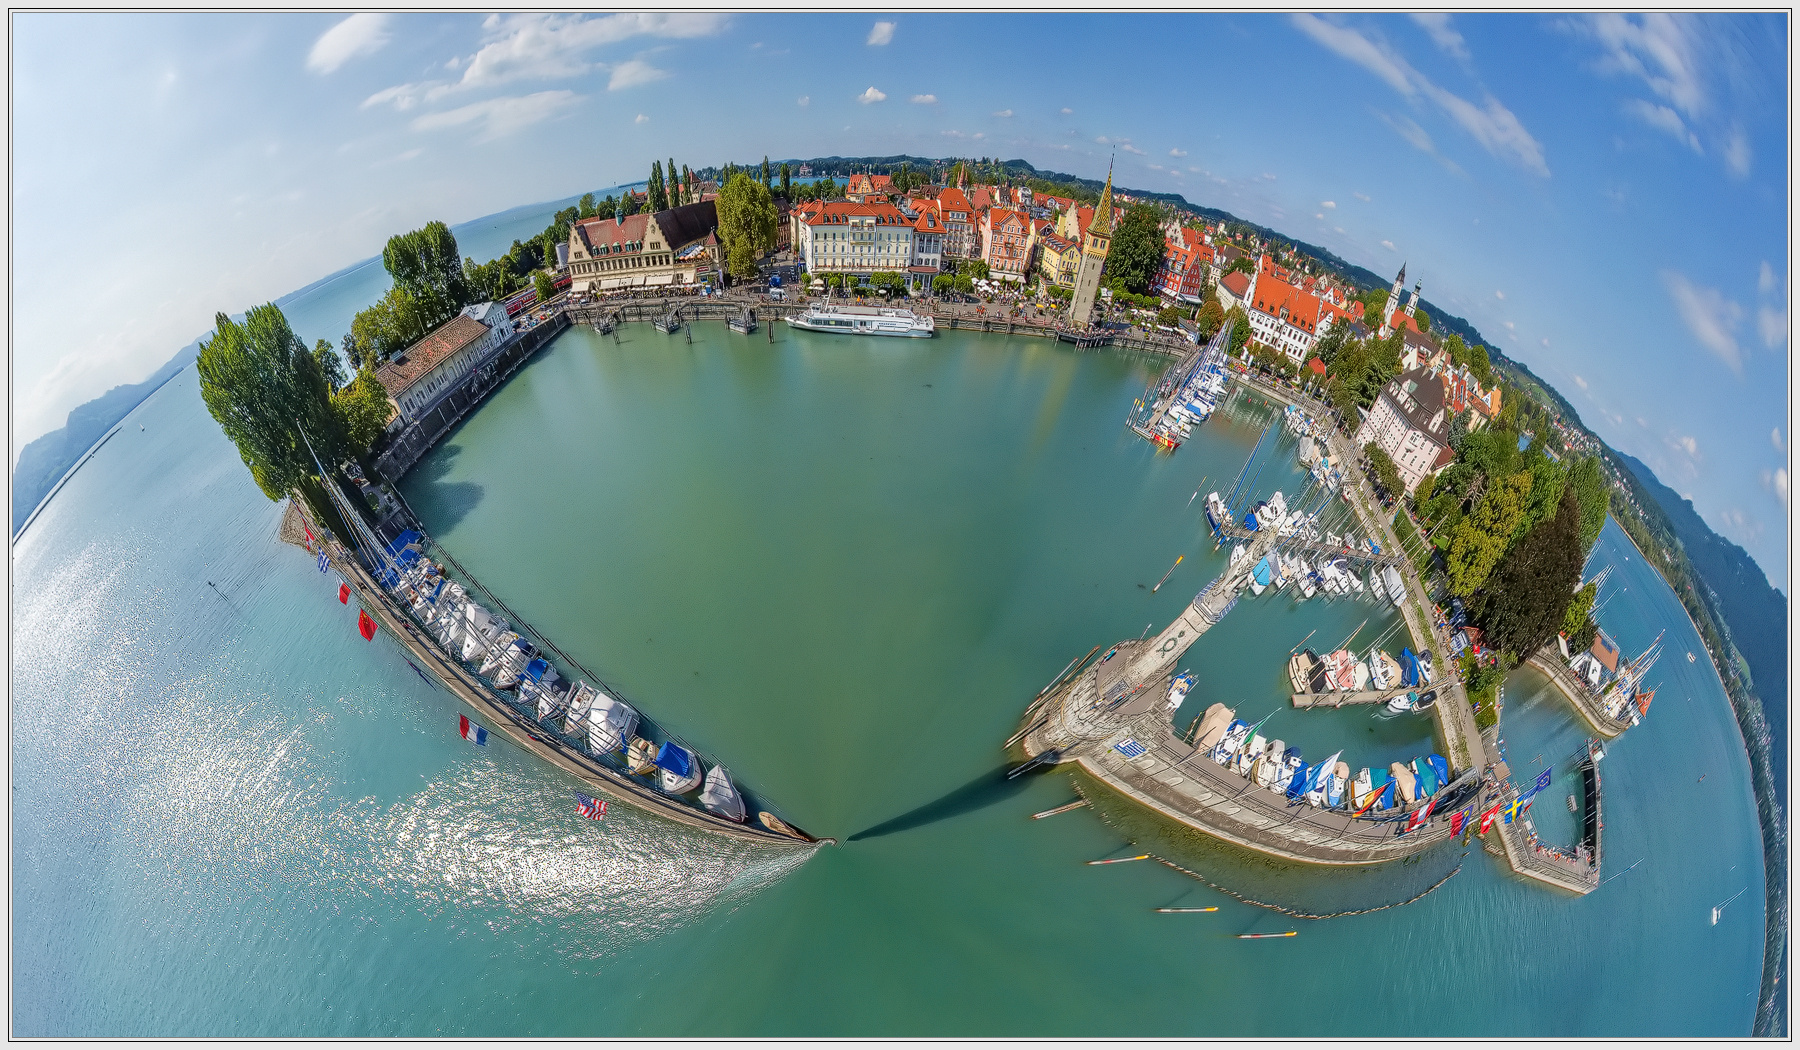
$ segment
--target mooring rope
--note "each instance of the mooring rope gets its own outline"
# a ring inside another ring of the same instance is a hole
[[[1152,852],[1150,858],[1172,869],[1183,873],[1240,902],[1274,911],[1296,918],[1314,920],[1339,918],[1367,914],[1414,903],[1440,887],[1461,870],[1461,862],[1442,878],[1413,897],[1404,901],[1381,905],[1377,907],[1320,914],[1301,911],[1253,899],[1212,881],[1204,876]],[[1079,783],[1072,782],[1075,791],[1103,821],[1113,826],[1118,827],[1099,807],[1094,806]]]

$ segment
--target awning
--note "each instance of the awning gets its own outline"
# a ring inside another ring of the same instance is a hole
[[[666,274],[650,275],[645,278],[644,284],[648,286],[657,286],[671,284],[674,280],[676,276],[672,273]]]

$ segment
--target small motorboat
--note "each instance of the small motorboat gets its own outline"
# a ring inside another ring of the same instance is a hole
[[[703,781],[702,765],[697,755],[681,745],[673,742],[666,742],[653,762],[660,770],[660,785],[664,791],[673,794],[686,794],[699,788]]]
[[[624,749],[637,727],[638,715],[630,705],[603,692],[599,692],[588,708],[588,744],[590,752],[596,755],[603,755]]]
[[[646,738],[634,736],[627,750],[627,771],[634,775],[644,776],[655,774],[658,770],[656,765],[657,745],[652,741]]]
[[[1403,581],[1398,570],[1394,566],[1390,565],[1383,569],[1382,576],[1389,599],[1396,608],[1402,607],[1405,599],[1405,590]]]
[[[1426,761],[1420,758],[1414,758],[1409,767],[1414,774],[1416,779],[1418,797],[1425,798],[1435,795],[1440,785],[1435,773]]]
[[[1194,741],[1196,753],[1210,753],[1223,737],[1227,729],[1231,726],[1233,711],[1220,703],[1215,703],[1209,706],[1198,721]]]
[[[518,684],[525,668],[537,654],[536,648],[529,642],[521,638],[516,640],[508,647],[493,676],[495,687],[503,690],[512,688]]]
[[[486,649],[478,666],[478,673],[490,677],[499,671],[504,662],[514,650],[514,645],[523,639],[515,632],[508,630],[493,639]]]
[[[573,734],[585,722],[589,706],[599,694],[596,689],[584,681],[580,681],[574,688],[564,711],[563,731],[568,734]]]
[[[1382,676],[1386,684],[1379,687],[1383,689],[1392,688],[1401,684],[1402,674],[1400,664],[1390,655],[1384,651],[1375,651],[1371,657],[1371,673],[1373,677],[1375,664],[1379,664],[1382,670]]]
[[[1440,786],[1447,786],[1451,783],[1451,779],[1447,762],[1440,754],[1430,754],[1425,760],[1437,778]]]
[[[1392,780],[1398,785],[1396,794],[1403,804],[1410,805],[1418,800],[1416,777],[1407,766],[1399,762],[1393,762],[1389,768],[1389,773]]]
[[[1420,680],[1420,685],[1430,685],[1433,678],[1433,656],[1431,650],[1425,649],[1418,654],[1418,661]]]
[[[1271,790],[1276,790],[1276,785],[1281,773],[1286,752],[1285,742],[1276,738],[1269,745],[1256,772],[1256,781],[1258,785]]]
[[[1399,694],[1389,699],[1385,706],[1387,711],[1392,714],[1400,714],[1415,710],[1418,702],[1418,693],[1409,691],[1403,694]]]
[[[1249,775],[1258,759],[1262,757],[1267,750],[1267,741],[1259,734],[1253,734],[1247,746],[1239,751],[1232,765],[1233,770],[1241,775]]]
[[[1177,710],[1195,683],[1196,679],[1192,672],[1180,674],[1172,681],[1167,700],[1167,706],[1170,711]]]
[[[1245,745],[1249,732],[1249,725],[1241,720],[1233,719],[1227,728],[1226,732],[1210,753],[1213,760],[1219,764],[1229,766],[1230,762]]]
[[[1413,707],[1414,711],[1422,711],[1431,707],[1439,696],[1436,690],[1427,690],[1419,694]]]
[[[1289,746],[1284,752],[1277,775],[1275,790],[1279,793],[1291,793],[1306,771],[1304,760],[1300,748],[1296,746]]]
[[[1367,571],[1367,583],[1369,591],[1377,601],[1386,599],[1387,595],[1381,578],[1372,565]]]
[[[1366,690],[1370,679],[1370,670],[1366,663],[1358,661],[1352,664],[1353,677],[1353,690],[1358,692]]]
[[[737,822],[743,822],[746,817],[746,808],[742,797],[735,787],[726,768],[719,764],[708,771],[700,798],[701,804],[714,813]]]
[[[1350,798],[1352,808],[1359,809],[1368,801],[1373,792],[1373,785],[1369,768],[1363,767],[1355,774],[1350,787]]]

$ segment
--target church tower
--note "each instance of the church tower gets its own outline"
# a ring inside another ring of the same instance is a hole
[[[1108,178],[1084,239],[1079,267],[1074,287],[1070,318],[1072,325],[1084,326],[1089,322],[1099,287],[1101,275],[1109,248],[1112,228],[1111,187],[1112,172],[1110,166]]]
[[[1420,300],[1420,290],[1422,286],[1422,280],[1416,282],[1410,299],[1405,309],[1405,313],[1409,318],[1415,316],[1415,312]]]
[[[1385,338],[1391,334],[1391,320],[1396,310],[1400,308],[1402,302],[1404,282],[1406,274],[1406,267],[1404,262],[1392,286],[1380,319],[1380,326],[1378,332],[1378,338]]]

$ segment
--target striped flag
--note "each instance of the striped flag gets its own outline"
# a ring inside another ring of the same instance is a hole
[[[324,573],[328,570],[329,564],[329,560],[326,554],[322,552],[318,555],[317,563],[320,573]]]
[[[1429,817],[1435,805],[1436,800],[1432,799],[1421,809],[1415,812],[1409,820],[1405,830],[1410,832],[1422,826]]]
[[[579,792],[573,792],[577,805],[578,813],[587,818],[597,820],[606,812],[607,804],[605,800],[592,797]]]
[[[466,715],[459,715],[460,736],[465,739],[482,746],[486,746],[488,734],[484,727],[472,722]]]
[[[1454,837],[1461,832],[1463,824],[1468,820],[1469,810],[1465,809],[1451,815],[1451,836]]]

